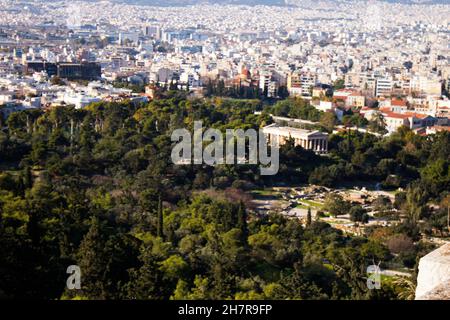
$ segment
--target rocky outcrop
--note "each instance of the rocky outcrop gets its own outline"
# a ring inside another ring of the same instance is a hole
[[[417,280],[416,296],[416,300],[450,300],[450,243],[449,243],[433,251],[420,259],[419,266],[419,272]]]

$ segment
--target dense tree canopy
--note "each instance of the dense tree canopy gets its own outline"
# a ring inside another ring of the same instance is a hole
[[[262,107],[259,100],[234,100],[219,98],[204,100],[187,99],[181,92],[173,92],[144,106],[127,103],[95,103],[82,110],[66,107],[53,108],[49,111],[24,111],[11,114],[0,134],[0,242],[2,250],[0,257],[0,295],[10,297],[128,299],[299,299],[394,298],[394,291],[370,292],[365,285],[365,266],[373,261],[389,260],[390,251],[382,242],[369,238],[351,237],[323,222],[310,220],[305,228],[296,220],[276,215],[257,216],[252,210],[246,190],[283,182],[311,182],[324,185],[333,185],[344,179],[377,179],[387,186],[406,186],[416,179],[420,183],[409,188],[399,204],[409,215],[411,225],[426,215],[426,200],[443,198],[450,184],[449,164],[450,134],[444,133],[428,137],[417,136],[405,131],[384,139],[355,133],[331,135],[331,156],[321,157],[290,142],[281,148],[279,174],[273,177],[261,176],[255,165],[221,165],[214,167],[199,165],[175,166],[170,160],[172,144],[170,134],[176,128],[192,128],[195,120],[203,120],[204,127],[256,129],[271,122],[267,113],[253,114]],[[289,101],[274,105],[277,114],[319,120],[321,115],[301,103]],[[74,263],[82,269],[82,289],[74,291],[65,289],[66,267]],[[352,211],[355,221],[364,221],[364,212],[358,207]],[[349,209],[338,201],[332,211],[337,215]],[[428,222],[435,227],[441,224],[437,218]],[[408,229],[410,239],[415,239],[412,229]]]

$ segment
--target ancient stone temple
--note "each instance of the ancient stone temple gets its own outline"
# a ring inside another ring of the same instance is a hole
[[[264,133],[268,138],[268,142],[275,140],[280,145],[284,144],[288,139],[293,139],[295,146],[300,146],[307,150],[311,150],[319,154],[324,154],[328,152],[328,134],[315,130],[314,131],[284,126],[279,126],[276,124],[272,124],[263,128]]]

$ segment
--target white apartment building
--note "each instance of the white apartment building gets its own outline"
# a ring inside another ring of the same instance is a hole
[[[384,78],[380,78],[376,79],[376,84],[375,95],[378,96],[387,96],[391,95],[393,87],[393,81],[391,77],[382,77]]]
[[[414,92],[422,94],[440,96],[442,95],[442,85],[441,81],[437,78],[433,78],[424,76],[413,76],[410,83],[411,90]]]
[[[316,84],[317,77],[313,74],[302,74],[300,78],[300,82],[302,90],[302,95],[305,96],[311,96],[311,91],[312,89]]]
[[[68,105],[73,105],[76,107],[75,108],[79,109],[83,108],[88,105],[95,102],[99,102],[103,99],[97,97],[89,96],[83,93],[70,92],[66,92],[62,97],[61,101],[65,103]]]

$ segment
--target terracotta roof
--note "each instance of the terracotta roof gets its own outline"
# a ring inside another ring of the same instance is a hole
[[[407,106],[407,102],[403,100],[396,99],[392,99],[391,101],[391,105],[394,106]]]
[[[352,93],[356,91],[349,89],[338,89],[340,90],[336,90],[335,93],[339,93],[341,92],[348,93]]]
[[[410,117],[411,116],[403,114],[402,114],[391,112],[385,112],[384,115],[386,118],[406,119]]]
[[[450,133],[450,126],[433,126],[428,129],[433,129],[438,132],[441,131],[449,131]]]
[[[383,112],[392,112],[391,109],[391,107],[385,106],[381,107],[378,109]]]
[[[426,114],[422,114],[411,112],[410,112],[403,113],[409,117],[414,117],[419,119],[423,119],[428,117],[432,117],[431,116]]]

